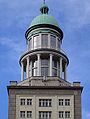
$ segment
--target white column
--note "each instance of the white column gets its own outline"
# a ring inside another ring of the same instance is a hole
[[[60,76],[62,79],[62,57],[60,57]]]
[[[66,81],[67,77],[67,63],[65,65],[64,74],[64,78]]]
[[[32,75],[32,61],[31,59],[29,67],[30,71],[30,78]]]
[[[40,71],[41,68],[40,63],[40,54],[37,54],[37,60],[38,58],[37,67],[37,76],[40,76],[41,69]]]
[[[24,65],[22,61],[21,63],[21,81],[25,80],[24,79]]]
[[[29,57],[27,57],[27,62],[26,73],[26,78],[29,78]]]
[[[52,76],[52,59],[53,55],[51,53],[50,55],[50,76]]]

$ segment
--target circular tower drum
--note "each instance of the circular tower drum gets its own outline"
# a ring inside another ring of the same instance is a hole
[[[22,55],[20,59],[21,71],[21,80],[29,79],[31,77],[58,77],[61,79],[67,80],[66,79],[66,72],[67,66],[69,62],[68,58],[67,57],[63,51],[62,53],[61,46],[63,37],[63,33],[59,26],[57,22],[52,16],[48,15],[49,7],[44,3],[41,7],[40,9],[41,13],[39,16],[35,17],[31,23],[30,27],[28,29],[25,34],[26,39],[28,48],[28,51],[24,54]]]

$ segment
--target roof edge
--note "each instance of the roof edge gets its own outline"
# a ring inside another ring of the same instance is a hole
[[[26,40],[29,33],[30,32],[35,29],[40,28],[45,28],[43,27],[50,28],[57,30],[61,35],[61,39],[63,39],[63,34],[62,30],[58,27],[53,25],[47,24],[40,24],[33,26],[28,29],[25,33],[25,36]]]

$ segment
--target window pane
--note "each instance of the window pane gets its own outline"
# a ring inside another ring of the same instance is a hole
[[[41,46],[47,48],[48,46],[48,34],[42,34],[41,37]]]
[[[20,111],[20,118],[25,118],[25,111]]]
[[[20,99],[20,105],[25,105],[25,99]]]
[[[49,73],[48,67],[41,67],[41,76],[48,76],[48,71]]]
[[[57,68],[57,61],[55,60],[53,60],[53,67]]]
[[[39,114],[39,119],[51,119],[51,112],[49,111],[50,112],[46,111],[40,111]]]
[[[27,118],[32,118],[32,111],[27,111]]]
[[[64,113],[65,112],[61,111],[59,113],[59,118],[64,118]]]
[[[64,104],[64,100],[63,99],[59,99],[59,106],[63,106]]]
[[[33,41],[34,45],[34,49],[41,47],[40,46],[40,40],[39,35],[35,36],[34,35],[34,40]]]
[[[48,66],[49,62],[48,59],[42,59],[41,62],[41,66]]]
[[[56,46],[56,37],[52,35],[51,34],[50,39],[51,48],[54,48],[55,50]]]
[[[65,99],[65,106],[70,106],[70,99]]]
[[[53,76],[57,76],[57,69],[55,69],[53,68],[52,74]]]
[[[65,114],[65,118],[70,118],[70,111],[66,111]]]
[[[27,105],[32,105],[32,99],[27,99]]]
[[[52,105],[52,100],[50,99],[39,99],[39,107],[51,107]]]

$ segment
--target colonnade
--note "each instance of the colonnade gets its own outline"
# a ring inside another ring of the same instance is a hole
[[[24,62],[23,61],[21,61],[21,81],[23,81],[25,78],[28,79],[30,77],[30,57],[28,55],[26,59],[26,64],[24,64]],[[63,58],[61,57],[59,58],[59,61],[60,63],[59,64],[61,65],[59,67],[60,67],[60,74],[59,74],[60,78],[62,78],[62,75],[64,73],[63,79],[65,80],[67,79],[67,63],[66,63],[63,65]],[[40,54],[37,54],[37,76],[41,76],[41,58],[40,58]],[[52,63],[53,63],[53,54],[50,54],[49,76],[53,76],[52,72],[53,73],[53,64]],[[26,67],[26,77],[25,77],[24,67]],[[32,70],[31,70],[31,74],[32,74]],[[63,71],[63,69],[65,70]],[[32,69],[32,66],[31,69]],[[24,66],[24,65],[26,65]]]

